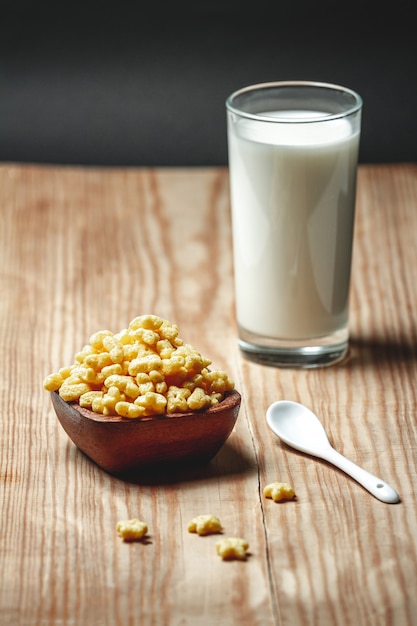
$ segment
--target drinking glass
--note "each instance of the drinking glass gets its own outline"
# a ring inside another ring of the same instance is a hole
[[[348,311],[362,99],[356,92],[342,86],[317,82],[288,81],[251,85],[235,92],[226,100],[232,221],[236,312],[240,348],[247,357],[258,362],[285,367],[313,367],[333,364],[343,359],[348,351]]]

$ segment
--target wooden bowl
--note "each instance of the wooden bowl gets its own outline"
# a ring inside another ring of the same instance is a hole
[[[69,403],[63,400],[56,391],[51,393],[52,403],[59,421],[73,443],[99,466],[106,471],[113,474],[124,472],[147,465],[159,464],[207,462],[215,456],[230,435],[238,416],[242,396],[235,390],[226,393],[222,402],[203,411],[173,414],[173,416],[158,415],[140,419],[131,419],[114,416],[105,417],[90,410],[80,407],[78,403]]]

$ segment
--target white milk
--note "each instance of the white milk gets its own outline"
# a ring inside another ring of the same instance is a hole
[[[250,332],[277,339],[296,340],[329,335],[346,326],[348,317],[348,300],[354,216],[357,156],[359,144],[359,131],[353,135],[349,120],[343,119],[322,122],[290,123],[262,122],[239,118],[233,125],[229,124],[229,155],[232,207],[237,318],[240,326]],[[308,117],[317,113],[295,112],[296,117]]]

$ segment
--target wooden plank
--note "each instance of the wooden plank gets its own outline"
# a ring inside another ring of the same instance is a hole
[[[0,245],[2,378],[1,393],[1,454],[0,623],[5,624],[81,624],[258,625],[413,625],[417,615],[413,581],[417,580],[416,425],[417,266],[415,262],[417,223],[417,167],[406,165],[360,167],[351,302],[351,348],[348,360],[333,368],[303,371],[268,368],[243,360],[236,346],[227,169],[223,168],[173,169],[95,169],[5,165],[0,167]],[[141,313],[155,313],[179,324],[181,336],[231,375],[243,397],[241,413],[229,441],[208,467],[122,481],[102,472],[75,448],[58,424],[42,383],[44,376],[69,362],[94,331],[106,327],[116,332]],[[401,493],[402,503],[392,506],[379,502],[343,473],[283,446],[266,427],[265,412],[271,401],[282,398],[304,402],[320,416],[333,444],[343,454],[390,482]],[[219,515],[227,535],[242,535],[251,543],[248,561],[223,563],[213,549],[217,537],[198,537],[187,532],[187,523],[194,515],[207,512]],[[149,541],[126,545],[115,534],[116,521],[137,515],[149,524]],[[263,486],[274,479],[293,483],[297,501],[278,505],[262,497]]]

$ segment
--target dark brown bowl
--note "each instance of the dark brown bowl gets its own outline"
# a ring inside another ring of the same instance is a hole
[[[226,393],[223,401],[203,411],[176,414],[172,416],[158,415],[140,419],[130,419],[117,416],[106,417],[81,407],[76,403],[69,403],[63,400],[56,391],[51,393],[52,402],[57,416],[63,428],[73,443],[99,466],[107,472],[116,474],[144,466],[158,464],[207,462],[215,456],[230,435],[237,419],[241,402],[241,394],[234,390]]]

